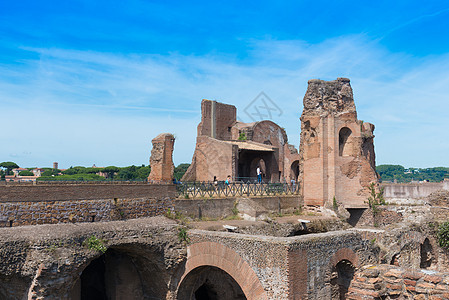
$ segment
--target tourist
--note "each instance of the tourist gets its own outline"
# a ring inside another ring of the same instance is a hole
[[[232,176],[228,175],[226,180],[225,183],[225,184],[229,186],[229,185],[231,181],[231,177]]]
[[[261,183],[262,181],[262,174],[259,166],[257,166],[256,173],[257,173],[258,183]]]

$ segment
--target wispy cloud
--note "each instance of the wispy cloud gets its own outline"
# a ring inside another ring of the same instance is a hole
[[[240,112],[263,90],[282,110],[283,114],[274,120],[287,129],[290,142],[299,145],[299,119],[302,109],[302,98],[307,87],[307,80],[313,78],[332,80],[338,77],[350,77],[353,87],[360,118],[376,124],[378,161],[382,163],[400,163],[410,166],[432,166],[445,161],[449,143],[445,123],[449,104],[446,88],[449,83],[449,56],[443,55],[418,59],[404,54],[392,53],[361,34],[331,39],[315,44],[292,40],[248,40],[249,57],[243,60],[217,55],[200,56],[173,54],[164,56],[144,54],[125,55],[65,49],[23,48],[39,59],[28,59],[15,64],[0,65],[0,101],[4,118],[11,130],[1,133],[7,145],[0,149],[0,160],[6,160],[10,154],[31,151],[31,155],[16,158],[21,165],[50,165],[52,161],[59,160],[62,165],[81,164],[115,164],[148,163],[149,141],[160,132],[175,132],[177,136],[175,159],[177,163],[190,161],[193,153],[201,99],[206,98],[236,105]],[[441,141],[437,149],[427,146],[437,139]],[[412,147],[403,147],[409,143]]]

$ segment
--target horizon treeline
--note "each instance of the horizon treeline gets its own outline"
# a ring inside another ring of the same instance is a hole
[[[143,181],[147,179],[151,170],[150,166],[142,164],[141,166],[137,166],[133,165],[124,167],[109,166],[105,167],[96,167],[72,166],[69,168],[64,170],[49,168],[40,168],[44,170],[37,180],[44,181],[95,181],[112,180],[135,181]],[[0,163],[0,175],[3,180],[6,175],[12,175],[12,168],[19,168],[17,164],[10,162],[5,163]],[[179,181],[187,170],[190,164],[186,163],[182,163],[174,168],[174,178]],[[25,168],[29,171],[22,170],[19,174],[21,176],[31,176],[35,175],[30,171],[36,168]],[[100,173],[105,174],[106,178],[100,175]]]
[[[133,165],[124,167],[109,166],[104,168],[96,167],[73,166],[67,169],[62,171],[58,169],[48,168],[40,168],[44,170],[38,180],[45,180],[50,181],[61,180],[84,181],[91,180],[95,181],[110,180],[120,180],[143,181],[147,179],[151,170],[150,166],[142,164],[141,166],[137,166]],[[406,183],[414,181],[419,181],[440,182],[449,177],[449,167],[417,168],[412,167],[406,168],[401,165],[383,164],[376,167],[378,173],[382,182],[392,182],[395,180],[400,183]],[[11,175],[13,168],[19,167],[15,162],[2,162],[0,165],[0,176],[2,180],[7,175]],[[174,168],[174,177],[178,182],[185,173],[190,165],[189,163],[182,163]],[[18,174],[24,176],[31,176],[34,174],[30,171],[36,168],[27,168]],[[107,178],[100,176],[100,173],[105,174]]]
[[[395,180],[400,183],[406,183],[414,181],[419,181],[440,182],[444,180],[444,178],[449,178],[449,168],[445,167],[421,168],[413,168],[415,167],[406,168],[400,165],[392,165],[387,164],[383,165],[376,166],[376,170],[380,176],[382,182],[392,182]]]

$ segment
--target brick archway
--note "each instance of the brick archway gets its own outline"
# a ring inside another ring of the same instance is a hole
[[[330,295],[331,299],[347,299],[348,292],[355,274],[355,270],[358,265],[358,257],[356,253],[351,249],[347,248],[342,248],[337,251],[331,258],[329,263],[328,276],[327,280],[330,284]]]
[[[352,263],[353,266],[357,268],[359,261],[357,254],[351,249],[347,248],[341,248],[333,255],[330,261],[330,269],[331,269],[336,266],[339,262],[343,260],[347,260]]]
[[[247,262],[240,257],[235,251],[221,244],[214,242],[201,242],[190,245],[187,250],[187,254],[188,254],[184,272],[178,285],[178,290],[185,278],[190,272],[199,267],[206,266],[210,266],[218,268],[226,272],[238,283],[248,300],[253,299],[268,299],[265,291],[262,285],[254,271]]]

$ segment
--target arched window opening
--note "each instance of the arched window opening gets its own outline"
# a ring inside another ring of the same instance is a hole
[[[394,254],[391,260],[390,265],[392,265],[399,266],[399,262],[400,254],[398,253],[396,254]]]
[[[346,295],[347,295],[350,284],[354,276],[355,269],[351,262],[347,260],[342,260],[333,268],[331,277],[332,297],[331,299],[336,300],[342,300],[346,299]]]
[[[147,276],[154,276],[155,270],[151,264],[146,265],[139,270],[141,263],[136,263],[135,258],[127,253],[113,249],[108,249],[106,253],[95,259],[82,271],[80,278],[80,284],[75,285],[71,292],[71,295],[80,295],[80,299],[86,300],[127,299],[131,300],[136,299],[158,298],[165,292],[163,282],[146,280]],[[148,270],[148,274],[141,273],[144,269]]]
[[[292,181],[292,179],[295,183],[298,182],[299,172],[299,161],[297,160],[291,164],[290,173],[290,184]]]
[[[219,268],[211,266],[201,266],[191,271],[183,280],[178,290],[177,299],[181,300],[225,300],[229,299],[238,300],[245,300],[247,299],[238,283],[226,272]]]
[[[344,127],[340,130],[339,135],[339,155],[342,156],[348,156],[351,154],[349,145],[348,140],[352,133],[351,129],[347,128],[348,127]]]

